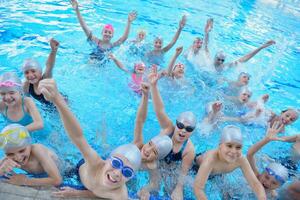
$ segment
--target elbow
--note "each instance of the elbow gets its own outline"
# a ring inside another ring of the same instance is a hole
[[[61,185],[62,181],[62,177],[60,176],[55,178],[54,178],[52,182],[52,185],[57,186]]]

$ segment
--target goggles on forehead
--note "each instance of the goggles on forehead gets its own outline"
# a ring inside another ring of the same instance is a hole
[[[21,86],[21,84],[11,81],[4,81],[6,82],[1,82],[0,85],[0,87],[10,87],[17,86]]]
[[[267,167],[265,169],[268,174],[269,175],[274,177],[280,184],[284,184],[285,180],[280,176],[276,174],[273,170]]]

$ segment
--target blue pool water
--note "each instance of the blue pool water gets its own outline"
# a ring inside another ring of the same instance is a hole
[[[138,19],[133,22],[129,39],[134,39],[137,30],[141,28],[146,29],[147,33],[146,40],[151,44],[155,36],[161,36],[164,40],[165,44],[172,39],[177,27],[181,15],[186,14],[188,18],[187,24],[175,46],[183,45],[186,50],[196,36],[202,36],[205,23],[208,18],[214,18],[214,27],[210,37],[210,48],[213,54],[220,50],[226,51],[227,60],[232,60],[252,50],[271,38],[276,41],[276,45],[262,51],[243,66],[247,72],[251,74],[250,88],[254,94],[252,99],[256,99],[260,94],[270,93],[270,100],[267,105],[278,113],[288,107],[299,107],[300,98],[300,12],[299,1],[266,1],[262,0],[252,1],[231,1],[227,0],[212,1],[206,0],[197,2],[190,0],[183,1],[177,0],[134,0],[130,1],[112,0],[79,1],[81,13],[88,25],[95,35],[100,37],[102,25],[108,23],[113,24],[115,28],[114,41],[122,35],[125,27],[128,12],[132,10],[138,11]],[[69,97],[71,107],[81,123],[88,141],[96,147],[107,142],[107,150],[132,141],[135,115],[140,99],[127,88],[127,81],[128,77],[111,63],[107,62],[101,66],[89,62],[89,55],[92,51],[78,22],[69,1],[35,0],[28,1],[0,0],[0,73],[13,70],[22,75],[20,68],[24,59],[32,57],[38,60],[41,64],[45,63],[49,52],[48,40],[53,37],[60,42],[54,73],[55,78],[61,91]],[[173,121],[180,112],[187,110],[193,110],[200,122],[205,110],[203,105],[214,99],[214,93],[206,88],[198,78],[196,70],[180,56],[179,60],[187,64],[187,72],[186,76],[190,84],[184,88],[166,89],[167,83],[161,81],[160,88],[167,112]],[[76,162],[80,156],[74,145],[70,142],[62,129],[56,114],[49,115],[43,114],[47,125],[43,134],[36,136],[39,141],[52,147],[62,157],[72,162]],[[211,135],[203,137],[199,129],[191,136],[198,152],[217,147],[219,135],[218,131]],[[240,126],[246,138],[244,152],[265,133],[262,127]],[[150,100],[148,116],[144,131],[146,141],[159,132],[159,126]],[[271,155],[281,155],[289,149],[290,145],[275,142],[263,148],[262,152]],[[113,51],[125,63],[128,68],[132,67],[133,58],[128,55],[128,43]],[[210,199],[221,199],[221,194],[213,181],[208,183],[207,189]],[[287,129],[287,134],[296,134],[300,127],[299,120]],[[240,172],[235,172],[228,179],[228,183],[237,186],[236,178]],[[237,69],[226,74],[227,78],[233,79],[241,69]],[[185,195],[193,199],[191,185],[187,184]],[[133,184],[137,187],[145,184],[145,176],[141,174],[144,178]],[[169,60],[175,50],[174,46],[165,57],[165,61]],[[98,148],[99,153],[104,154],[106,148]],[[102,131],[106,133],[106,141],[103,141]],[[5,125],[0,117],[0,128]]]

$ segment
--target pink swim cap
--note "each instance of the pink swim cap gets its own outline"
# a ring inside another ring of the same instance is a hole
[[[146,67],[144,63],[142,62],[138,62],[140,63],[135,63],[134,66],[134,70],[136,70],[136,68],[141,66],[145,68]]]
[[[106,24],[105,26],[104,24],[103,30],[106,30],[104,29],[112,31],[113,34],[114,30],[114,29],[112,25],[110,24]]]

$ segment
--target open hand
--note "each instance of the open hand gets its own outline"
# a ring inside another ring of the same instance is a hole
[[[137,16],[137,11],[133,11],[129,13],[128,16],[128,21],[131,22],[135,20]]]
[[[59,94],[55,81],[52,79],[44,79],[39,82],[38,91],[39,89],[44,96],[47,101],[55,102],[54,101],[60,96],[60,92]]]
[[[155,85],[156,85],[159,78],[159,76],[157,72],[157,67],[156,65],[152,65],[152,68],[150,74],[149,73],[148,78],[150,85],[154,86]]]
[[[270,123],[267,130],[267,133],[266,138],[270,140],[274,140],[283,141],[283,139],[279,137],[277,137],[278,133],[283,129],[284,125],[283,123],[282,123],[279,120],[275,121],[272,125],[272,127]]]

